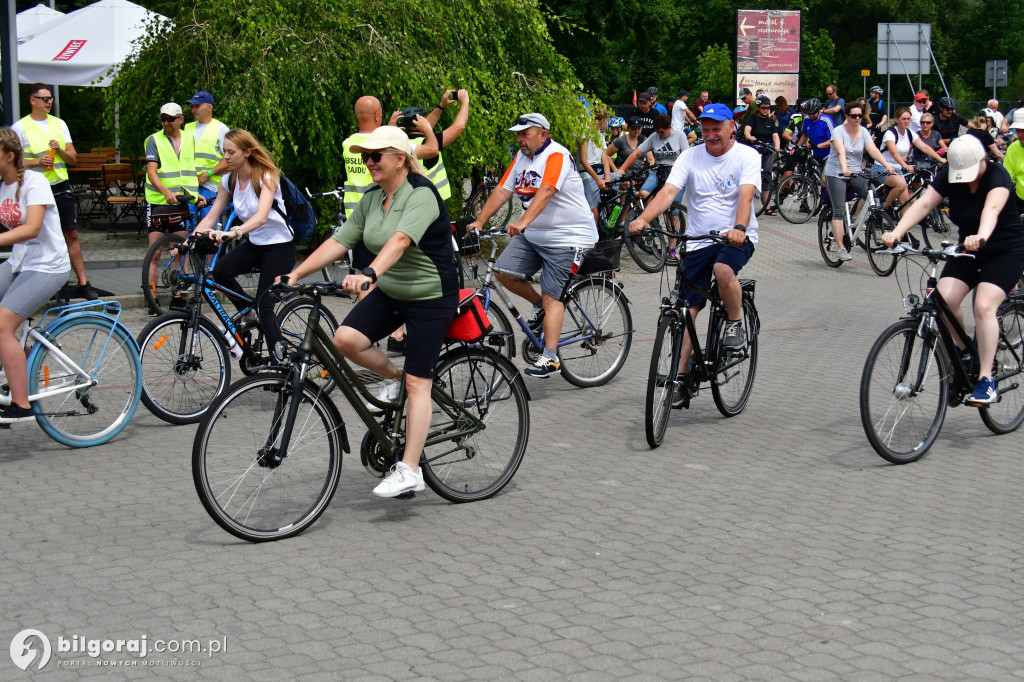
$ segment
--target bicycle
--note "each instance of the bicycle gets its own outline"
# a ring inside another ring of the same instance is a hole
[[[775,189],[775,203],[784,219],[793,224],[801,224],[807,222],[819,209],[825,187],[821,163],[808,148],[802,147],[793,152],[799,156],[794,174],[782,180]]]
[[[367,390],[321,326],[322,297],[336,291],[337,284],[320,282],[308,286],[274,285],[282,291],[311,295],[314,303],[302,341],[281,370],[246,378],[232,385],[209,410],[196,431],[192,459],[193,480],[202,504],[217,524],[232,535],[253,542],[282,539],[303,532],[323,514],[338,487],[343,452],[351,452],[345,425],[332,398],[306,379],[309,365],[324,366],[367,431],[359,447],[363,466],[375,476],[383,476],[402,455],[405,442],[405,394],[404,381],[396,403],[381,402]],[[464,345],[442,354],[436,366],[432,390],[433,418],[420,463],[426,484],[444,499],[458,503],[486,499],[500,492],[512,478],[524,457],[529,437],[529,396],[521,377],[510,361],[488,349]],[[367,402],[385,411],[378,421],[365,406]]]
[[[683,246],[677,266],[674,286],[668,296],[662,299],[650,365],[645,400],[645,435],[651,449],[661,446],[666,432],[671,409],[688,409],[692,398],[697,397],[702,384],[709,383],[716,407],[726,417],[735,416],[743,410],[749,398],[756,372],[758,348],[759,318],[754,302],[756,280],[740,279],[742,294],[742,320],[745,337],[744,347],[738,351],[726,349],[723,342],[728,315],[715,281],[707,292],[685,276],[685,242],[706,239],[720,246],[728,246],[728,241],[718,233],[713,232],[701,237],[681,236]],[[711,303],[705,347],[700,346],[695,322],[686,303],[684,293],[686,287],[703,296]],[[692,354],[685,377],[685,383],[679,380],[679,368],[684,334],[690,335]]]
[[[892,206],[892,215],[897,216],[902,208],[911,204],[921,197],[934,180],[936,167],[934,163],[926,163],[918,161],[914,171],[903,175],[909,187],[918,186],[909,196],[906,202],[895,201]],[[927,247],[932,246],[928,237],[929,231],[942,235],[948,234],[950,230],[950,223],[945,220],[941,208],[937,205],[919,224],[922,237]]]
[[[881,333],[869,351],[861,377],[859,401],[862,425],[872,447],[881,457],[894,464],[904,464],[916,461],[925,455],[937,438],[948,406],[958,406],[973,390],[979,374],[977,346],[968,336],[937,288],[938,263],[954,257],[975,257],[962,251],[962,246],[944,242],[940,248],[915,248],[901,243],[892,250],[898,254],[918,254],[928,259],[930,266],[923,298],[911,292],[903,299],[908,314]],[[1024,393],[1021,389],[1022,357],[1024,353],[1024,298],[1012,293],[997,310],[1000,333],[992,373],[999,395],[998,402],[979,408],[980,417],[987,428],[997,434],[1011,433],[1024,421]],[[969,360],[965,362],[954,341],[954,335],[965,340]]]
[[[34,327],[30,317],[19,331],[21,344],[28,352],[27,363],[30,401],[38,424],[46,434],[58,442],[71,447],[89,447],[109,442],[127,426],[136,411],[141,393],[141,364],[134,338],[120,321],[121,307],[118,302],[98,300],[59,306],[49,309]],[[12,401],[5,374],[0,367],[0,406],[9,406]]]
[[[473,185],[465,201],[465,215],[479,215],[494,189],[498,187],[502,174],[501,169],[497,173],[491,166],[484,164],[482,168],[482,176],[479,182]],[[489,220],[484,227],[490,229],[503,227],[514,221],[522,215],[522,209],[513,194]]]
[[[278,363],[264,347],[264,333],[254,316],[258,302],[248,294],[231,290],[213,280],[210,272],[219,255],[218,245],[206,236],[191,234],[177,249],[184,252],[194,265],[190,273],[180,273],[181,283],[194,289],[196,293],[187,303],[186,310],[167,313],[150,322],[138,335],[142,372],[142,401],[155,416],[171,424],[185,424],[199,421],[214,401],[230,384],[232,350],[240,354],[238,361],[241,371],[247,376],[277,368]],[[294,298],[285,302],[276,313],[284,339],[290,347],[298,347],[313,305],[309,298]],[[323,368],[311,367],[308,378],[330,391],[333,387]],[[333,335],[338,325],[331,311],[325,310],[319,315],[327,333]],[[222,294],[239,304],[241,309],[233,315],[228,314],[215,295]],[[220,328],[202,315],[204,299],[222,324]],[[228,339],[238,346],[229,350]],[[208,265],[207,255],[214,256]]]
[[[337,187],[333,190],[311,193],[308,188],[304,188],[306,194],[311,203],[318,198],[334,197],[338,203],[330,224],[324,230],[318,225],[308,247],[308,253],[312,253],[325,241],[331,238],[336,231],[345,224],[345,214],[341,207],[344,195],[344,187]],[[344,257],[326,266],[321,270],[324,280],[330,282],[339,282],[354,271],[351,264],[351,256],[349,252]],[[350,298],[343,292],[338,292],[339,297]]]
[[[837,243],[832,230],[833,211],[830,202],[823,206],[818,218],[818,244],[822,258],[829,267],[837,268],[845,261],[839,260],[838,253],[843,248],[851,250],[854,244],[863,247],[867,253],[870,266],[877,275],[882,277],[890,275],[896,266],[895,256],[881,240],[882,234],[895,229],[895,222],[888,212],[881,207],[881,203],[874,194],[885,186],[873,180],[871,173],[857,172],[844,179],[848,182],[855,177],[866,179],[869,184],[861,211],[855,219],[850,216],[850,197],[848,192],[843,218],[844,226],[844,237],[843,244]],[[855,196],[852,201],[855,205],[862,200]]]
[[[579,388],[603,385],[612,379],[624,365],[631,346],[633,328],[629,304],[621,285],[614,279],[614,270],[618,269],[622,241],[617,239],[599,243],[591,250],[578,273],[568,281],[561,299],[565,306],[562,332],[558,344],[562,377]],[[490,244],[490,254],[484,260],[485,274],[477,291],[494,330],[486,336],[483,343],[508,359],[515,357],[515,336],[511,322],[504,309],[509,311],[525,335],[521,348],[523,359],[532,364],[544,351],[543,330],[533,331],[504,288],[496,279],[494,268],[497,257],[497,241],[495,235],[481,232],[479,238],[482,244]],[[478,263],[472,263],[473,279],[479,279]],[[492,289],[504,308],[493,305]]]
[[[770,162],[768,169],[761,172],[762,189],[757,198],[756,215],[758,217],[765,213],[777,198],[779,179],[784,171],[784,159],[781,153],[777,153],[772,145],[760,141],[750,142],[743,142],[754,148],[759,154],[763,160],[765,156],[769,156]],[[767,191],[767,201],[763,198]]]

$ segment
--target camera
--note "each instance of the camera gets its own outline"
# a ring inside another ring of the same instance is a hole
[[[401,116],[396,123],[397,127],[401,128],[408,133],[412,132],[416,132],[415,119],[418,116],[426,116],[429,112],[428,110],[420,107],[409,106],[401,110]]]

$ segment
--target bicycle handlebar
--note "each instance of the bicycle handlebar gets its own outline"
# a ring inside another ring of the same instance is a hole
[[[942,246],[938,248],[915,248],[909,244],[903,243],[899,243],[888,251],[895,255],[915,254],[924,256],[931,260],[935,261],[961,257],[977,258],[976,253],[966,251],[963,243],[951,244],[947,242],[943,242]],[[978,250],[985,248],[987,240],[982,240]]]
[[[675,239],[681,242],[709,240],[718,245],[723,246],[729,245],[728,239],[723,233],[716,231],[712,231],[705,235],[688,235],[649,226],[643,229],[641,234],[646,235],[657,234],[661,234],[669,238]]]

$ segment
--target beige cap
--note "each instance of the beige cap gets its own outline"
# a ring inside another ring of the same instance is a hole
[[[183,116],[183,111],[180,105],[176,103],[171,102],[163,105],[160,109],[160,114],[168,116]]]
[[[953,183],[962,183],[971,182],[977,177],[981,161],[986,158],[986,152],[981,142],[974,136],[966,134],[950,142],[947,152],[947,158],[949,169],[949,181]]]
[[[356,153],[372,152],[392,148],[409,155],[413,154],[413,148],[408,136],[404,130],[395,126],[381,126],[371,132],[366,140],[359,144],[351,145],[350,150]]]

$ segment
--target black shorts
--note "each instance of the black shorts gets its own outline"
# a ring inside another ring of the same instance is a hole
[[[72,189],[70,181],[62,181],[51,186],[57,209],[62,231],[70,231],[76,229],[76,202],[74,196],[69,193]]]
[[[341,324],[360,332],[373,342],[381,340],[405,324],[406,353],[405,372],[416,377],[431,378],[448,329],[454,317],[458,301],[457,292],[440,298],[421,301],[403,301],[392,298],[375,288],[353,308]]]
[[[1009,293],[1014,287],[1024,271],[1024,256],[1015,252],[997,251],[987,253],[985,248],[975,259],[967,258],[954,258],[945,263],[940,278],[950,277],[960,280],[973,290],[981,281],[993,284]]]

